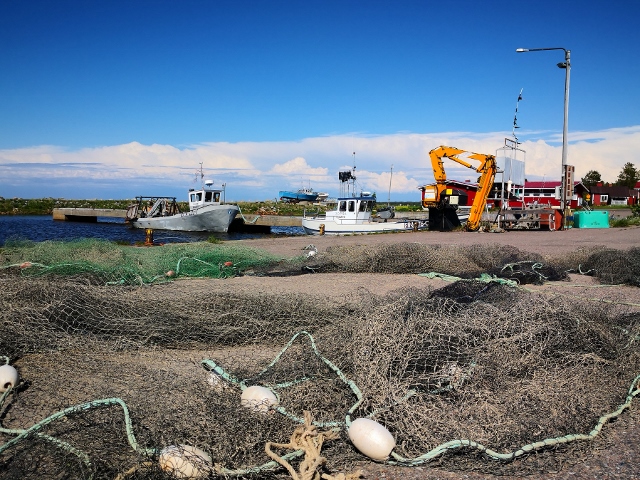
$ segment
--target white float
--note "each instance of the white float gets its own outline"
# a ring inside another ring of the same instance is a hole
[[[6,364],[1,366],[0,367],[0,393],[3,393],[9,389],[16,386],[19,378],[17,370],[11,365]]]
[[[348,430],[348,435],[353,444],[361,453],[374,460],[383,461],[387,459],[396,444],[392,435],[385,427],[373,420],[365,418],[358,418],[352,422]]]
[[[162,470],[180,479],[199,479],[206,478],[211,472],[213,466],[211,457],[204,451],[188,445],[173,445],[164,448],[160,453],[159,460],[160,466]]]
[[[259,386],[251,386],[244,390],[241,395],[241,405],[262,413],[266,413],[272,405],[276,405],[279,403],[277,397],[273,391],[265,387]]]

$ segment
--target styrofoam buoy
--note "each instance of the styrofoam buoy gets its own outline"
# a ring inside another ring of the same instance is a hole
[[[273,391],[265,387],[259,386],[251,386],[244,390],[241,395],[241,405],[262,413],[266,413],[272,405],[276,405],[279,403],[277,397]]]
[[[348,432],[348,436],[356,448],[362,453],[373,460],[382,461],[386,460],[395,446],[395,440],[392,435],[384,426],[373,420],[365,418],[358,418],[351,423]]]
[[[175,272],[176,271],[170,270],[166,272],[165,276],[169,278],[175,277]]]
[[[230,267],[233,266],[233,262],[229,261],[225,261],[227,262],[224,262],[224,266],[226,267]]]
[[[207,477],[211,471],[213,466],[211,457],[207,453],[200,449],[187,445],[173,445],[164,448],[160,453],[159,458],[160,466],[162,470],[171,474],[177,478],[184,479],[199,479]]]
[[[17,370],[11,365],[6,364],[1,366],[0,367],[0,393],[3,393],[9,389],[16,386],[19,378]]]

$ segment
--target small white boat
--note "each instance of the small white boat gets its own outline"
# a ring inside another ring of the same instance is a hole
[[[395,220],[390,220],[388,215],[374,216],[372,212],[376,204],[375,196],[363,194],[357,197],[346,197],[338,198],[335,210],[329,210],[324,213],[308,214],[305,209],[302,220],[302,226],[306,234],[315,235],[342,235],[410,231],[415,231],[428,228],[428,221],[408,218]]]
[[[240,211],[238,205],[226,204],[220,200],[224,193],[223,189],[213,188],[213,181],[207,180],[200,190],[189,189],[189,212],[181,212],[175,197],[136,197],[136,202],[128,207],[125,221],[135,228],[182,231],[198,231],[227,233],[230,225]]]

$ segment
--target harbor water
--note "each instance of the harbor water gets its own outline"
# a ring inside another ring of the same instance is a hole
[[[54,221],[51,215],[1,215],[0,220],[0,246],[4,246],[7,241],[29,241],[40,242],[50,240],[67,241],[85,238],[103,239],[120,243],[127,243],[134,244],[145,241],[145,229],[135,229],[124,223],[124,219],[117,218],[99,217],[98,222],[92,223],[64,221]],[[271,233],[256,233],[238,232],[222,233],[198,232],[154,231],[154,243],[181,243],[205,241],[213,236],[222,241],[227,240],[238,240],[252,238],[262,238],[272,236],[288,236],[305,235],[301,227],[271,227]]]

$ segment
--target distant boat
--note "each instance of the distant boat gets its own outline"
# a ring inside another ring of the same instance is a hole
[[[280,191],[279,196],[281,201],[290,203],[307,202],[313,202],[317,201],[320,194],[318,192],[314,192],[311,188],[302,188],[294,192],[292,191]]]
[[[240,211],[238,205],[226,204],[220,199],[225,189],[213,188],[213,180],[206,180],[200,190],[189,189],[189,212],[181,212],[175,197],[151,196],[136,196],[136,202],[128,207],[125,221],[135,228],[181,231],[197,231],[227,233],[231,223]],[[202,168],[200,174],[203,178]]]
[[[329,196],[329,194],[325,192],[319,192],[318,194],[317,192],[317,197],[316,202],[326,202]]]

